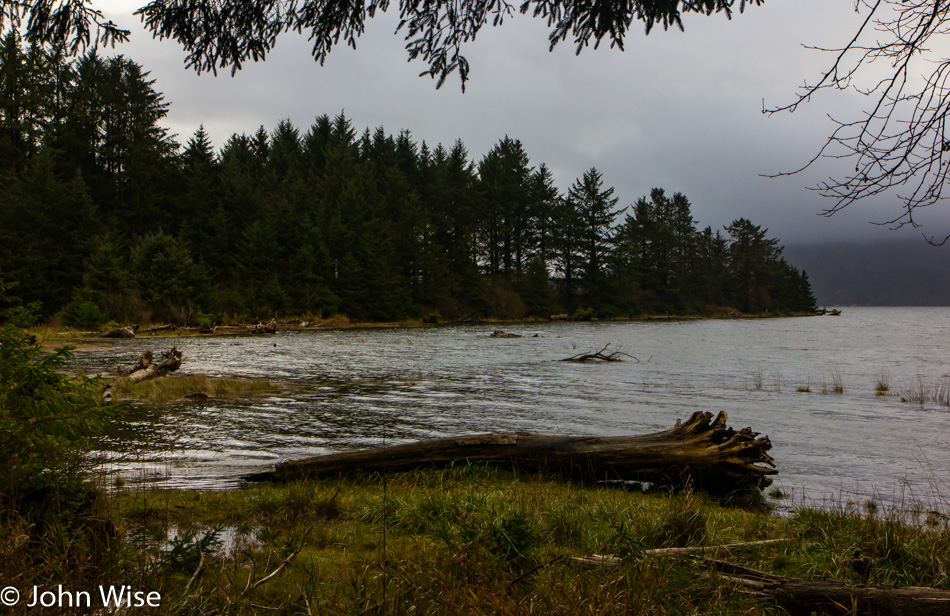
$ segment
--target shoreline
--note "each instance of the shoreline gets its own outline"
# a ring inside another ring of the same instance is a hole
[[[497,319],[449,320],[430,323],[420,319],[409,319],[389,322],[351,321],[343,315],[326,318],[306,317],[284,317],[276,321],[277,331],[332,331],[356,329],[409,329],[432,328],[473,325],[503,325],[512,326],[557,323],[612,323],[665,322],[712,320],[749,320],[827,316],[824,312],[780,314],[772,313],[750,314],[735,312],[711,314],[669,315],[656,314],[602,319],[593,318],[584,320],[531,318],[521,319]],[[66,344],[82,350],[105,349],[112,348],[112,338],[102,335],[106,330],[99,332],[77,330],[62,326],[48,324],[29,327],[28,332],[36,336],[43,348],[52,348]],[[252,323],[223,324],[211,332],[196,327],[149,323],[141,329],[164,326],[168,329],[137,335],[135,338],[212,336],[269,335],[251,332]]]

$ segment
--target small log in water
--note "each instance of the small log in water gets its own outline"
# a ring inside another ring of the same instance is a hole
[[[543,469],[586,480],[626,480],[678,486],[689,484],[710,493],[729,493],[740,490],[765,488],[772,483],[771,475],[777,474],[773,460],[767,453],[771,446],[769,439],[747,428],[737,431],[726,426],[727,414],[721,411],[713,421],[712,413],[696,412],[685,424],[678,421],[671,429],[647,435],[602,437],[552,435],[520,432],[449,437],[373,449],[332,454],[278,464],[275,469],[244,476],[249,481],[281,481],[333,476],[354,472],[392,472],[427,466],[441,466],[461,462],[490,462],[523,469]]]
[[[183,359],[183,353],[175,346],[170,350],[163,353],[161,361],[155,362],[151,351],[146,351],[142,356],[139,362],[129,373],[125,378],[130,383],[135,383],[149,379],[160,377],[177,370],[181,366]]]

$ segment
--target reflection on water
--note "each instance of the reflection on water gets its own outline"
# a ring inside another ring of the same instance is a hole
[[[461,433],[516,430],[597,435],[646,433],[663,429],[696,410],[728,411],[732,427],[748,426],[771,436],[781,489],[817,499],[842,492],[891,499],[910,489],[917,498],[929,498],[932,489],[950,496],[950,409],[932,400],[924,404],[901,402],[898,395],[875,396],[875,384],[885,374],[893,393],[934,390],[950,381],[950,361],[944,347],[950,333],[950,308],[867,308],[846,310],[844,316],[786,319],[601,323],[543,323],[508,327],[526,337],[515,339],[489,338],[493,325],[406,329],[283,332],[271,337],[144,338],[117,342],[113,349],[78,352],[75,362],[88,373],[110,373],[116,364],[131,364],[145,348],[160,350],[176,341],[185,354],[183,373],[286,379],[290,384],[280,395],[243,401],[187,401],[158,408],[134,408],[101,444],[102,456],[118,456],[108,466],[134,481],[164,478],[168,484],[202,487],[229,487],[237,475],[277,461],[341,449]],[[608,343],[640,359],[608,364],[575,364],[556,361],[585,350],[596,351]],[[834,382],[840,382],[844,393],[832,394]]]

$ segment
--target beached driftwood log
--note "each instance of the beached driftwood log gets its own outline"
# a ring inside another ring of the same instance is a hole
[[[144,334],[149,334],[151,335],[163,331],[168,331],[176,329],[176,325],[168,324],[157,326],[153,326],[142,330],[137,333]]]
[[[250,333],[257,334],[273,334],[277,332],[278,327],[275,319],[270,319],[272,320],[265,324],[260,322],[255,325],[248,325],[246,330]]]
[[[723,579],[734,583],[745,592],[778,605],[790,616],[809,616],[813,614],[847,614],[885,616],[945,616],[950,613],[950,592],[926,587],[903,587],[854,585],[832,580],[812,580],[780,576],[720,560],[700,559],[695,563],[707,566]],[[653,549],[644,551],[643,556],[660,557],[724,554],[787,543],[790,539],[774,539],[734,544],[713,546]],[[624,559],[614,556],[592,555],[568,559],[572,563],[589,567],[620,567]]]
[[[851,614],[885,616],[945,616],[950,613],[950,592],[926,587],[902,587],[853,585],[831,580],[810,580],[779,576],[718,560],[704,560],[708,565],[720,573],[723,578],[733,582],[757,596],[775,603],[781,607],[791,616],[807,616],[811,614]]]
[[[705,555],[718,556],[757,549],[763,547],[771,547],[789,543],[791,538],[781,538],[719,545],[662,548],[648,549],[642,552],[642,556],[659,557],[672,557]],[[592,567],[620,567],[624,561],[621,557],[613,555],[603,555],[593,554],[588,556],[568,558],[568,561],[574,564]]]
[[[96,332],[85,335],[88,337],[108,338],[127,339],[134,338],[139,328],[139,325],[134,325],[114,329],[102,332]]]
[[[543,469],[586,480],[625,480],[677,486],[688,485],[712,493],[729,493],[741,490],[767,487],[776,473],[773,460],[767,453],[771,446],[769,439],[747,428],[737,431],[726,426],[727,414],[721,411],[714,419],[711,412],[696,412],[685,424],[679,421],[670,429],[647,435],[605,437],[552,435],[521,432],[448,437],[372,449],[332,454],[278,464],[275,469],[244,476],[251,481],[270,480],[279,481],[332,476],[353,472],[391,472],[426,466],[439,466],[463,462],[490,462],[521,469]]]
[[[163,353],[160,361],[156,362],[151,351],[144,352],[138,363],[131,370],[125,377],[129,383],[135,383],[149,379],[160,377],[177,370],[181,366],[183,359],[183,353],[175,346],[170,350]]]

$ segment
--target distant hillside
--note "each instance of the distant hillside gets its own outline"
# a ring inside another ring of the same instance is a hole
[[[790,263],[806,271],[810,279],[819,306],[851,305],[912,306],[950,305],[950,244],[940,247],[931,246],[922,239],[913,239],[868,243],[831,243],[786,246],[784,255]]]

